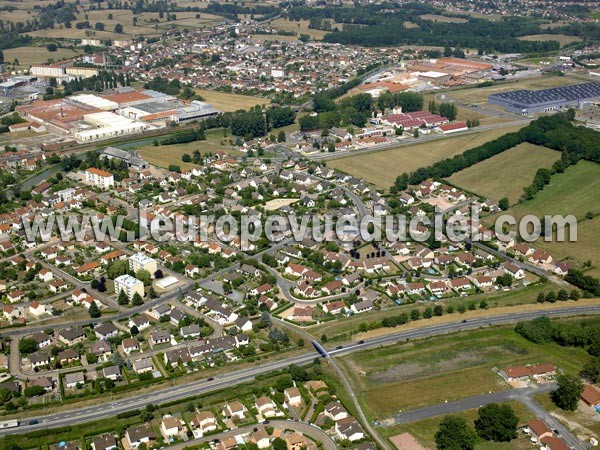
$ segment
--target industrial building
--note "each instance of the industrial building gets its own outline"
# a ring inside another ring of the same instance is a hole
[[[80,130],[74,133],[74,137],[81,142],[87,142],[101,140],[131,134],[140,133],[152,127],[148,124],[130,119],[111,112],[104,111],[83,115],[83,123],[88,124],[86,128],[82,123]]]
[[[523,115],[556,111],[569,107],[580,107],[583,103],[600,99],[600,82],[591,82],[581,84],[564,86],[534,91],[525,89],[491,94],[488,97],[488,103],[494,105],[501,106],[506,110],[513,113]]]

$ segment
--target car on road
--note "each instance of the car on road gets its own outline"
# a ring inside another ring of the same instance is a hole
[[[35,425],[39,423],[39,420],[37,419],[32,419],[29,421],[29,425]]]
[[[214,380],[214,377],[210,377],[206,380],[208,381],[209,381],[209,382]]]
[[[552,431],[558,438],[559,436],[560,438],[561,434],[558,429],[553,429]]]
[[[465,319],[460,322],[462,323],[467,323],[467,320]]]
[[[364,340],[360,340],[359,339],[358,344],[364,344],[365,341]]]
[[[336,347],[336,351],[337,350],[344,348],[340,345]]]

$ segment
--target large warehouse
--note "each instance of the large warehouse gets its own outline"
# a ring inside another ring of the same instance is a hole
[[[525,115],[533,113],[551,112],[559,110],[566,107],[576,107],[582,102],[592,101],[600,99],[600,82],[590,82],[581,84],[564,86],[553,88],[534,91],[524,89],[492,94],[488,96],[488,103],[494,105],[500,106],[513,113]]]

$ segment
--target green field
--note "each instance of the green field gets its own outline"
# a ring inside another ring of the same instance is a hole
[[[519,125],[505,128],[500,128],[435,140],[410,146],[404,146],[381,151],[344,157],[329,161],[328,166],[348,173],[354,176],[364,178],[381,189],[388,189],[394,182],[397,176],[405,172],[410,172],[458,154],[521,128]]]
[[[390,417],[400,410],[409,410],[486,393],[511,388],[491,369],[514,365],[550,362],[569,372],[578,372],[584,362],[591,358],[583,349],[561,347],[555,344],[538,345],[530,342],[515,333],[512,326],[489,328],[394,345],[356,353],[341,358],[343,367],[351,378],[368,417],[383,419]]]
[[[589,161],[581,161],[574,166],[568,167],[564,173],[553,175],[550,183],[531,200],[518,204],[507,212],[519,218],[526,214],[534,214],[540,216],[548,214],[574,214],[579,220],[589,211],[600,214],[600,165]]]
[[[487,198],[498,200],[503,197],[507,197],[512,205],[522,196],[523,188],[531,183],[538,168],[549,168],[560,156],[559,152],[543,147],[527,143],[523,143],[500,154],[454,174],[448,180],[453,184]]]
[[[309,20],[291,21],[284,18],[280,18],[270,22],[270,25],[274,28],[287,32],[297,32],[296,40],[300,34],[305,34],[309,35],[311,39],[316,40],[321,40],[325,34],[329,33],[326,31],[314,29],[309,28]]]
[[[568,167],[564,173],[553,175],[550,184],[545,189],[538,193],[534,199],[520,203],[509,209],[506,213],[512,215],[518,219],[527,214],[533,214],[538,217],[557,214],[564,215],[573,214],[579,222],[577,242],[546,242],[539,240],[533,244],[551,252],[556,262],[570,257],[580,264],[590,259],[595,267],[593,274],[600,275],[600,244],[597,237],[600,230],[600,217],[583,221],[587,212],[600,213],[600,165],[587,161],[581,161],[574,166]]]

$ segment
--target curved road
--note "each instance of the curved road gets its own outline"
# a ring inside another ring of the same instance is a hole
[[[255,376],[284,368],[292,364],[308,364],[316,357],[313,352],[277,361],[273,361],[218,377],[211,381],[202,380],[190,382],[184,385],[167,387],[153,392],[141,392],[135,396],[92,406],[37,417],[39,424],[28,425],[26,418],[19,430],[28,431],[81,423],[115,416],[118,413],[144,407],[150,403],[159,404],[183,399],[217,390],[244,382],[253,380]],[[470,319],[466,323],[462,321],[431,326],[418,329],[399,331],[395,333],[366,340],[329,351],[330,356],[336,356],[387,344],[391,344],[409,339],[418,339],[495,325],[502,325],[524,320],[530,320],[540,316],[557,317],[591,314],[600,314],[600,305],[559,308],[541,311],[522,312]],[[13,434],[16,430],[0,430],[0,435]]]

